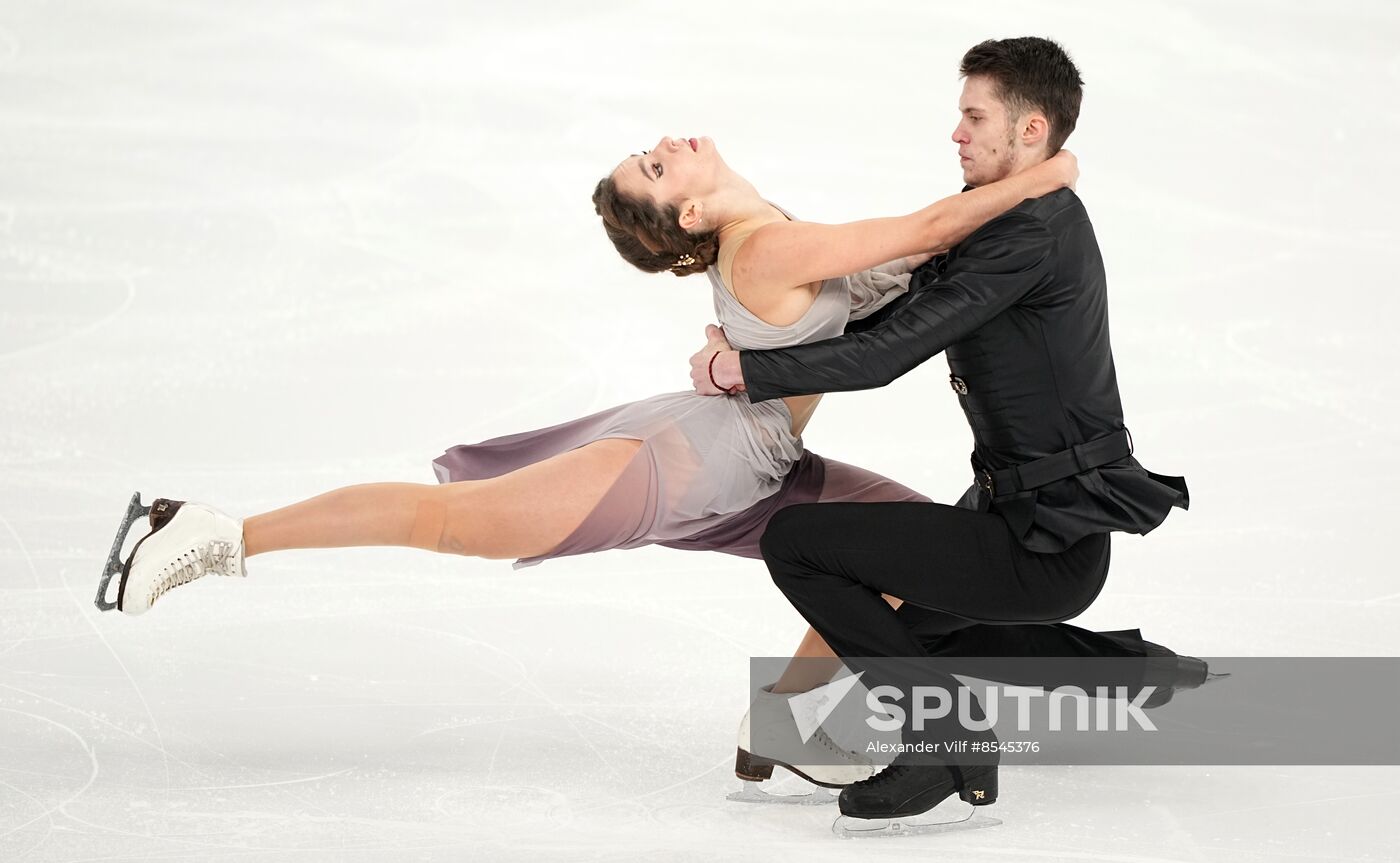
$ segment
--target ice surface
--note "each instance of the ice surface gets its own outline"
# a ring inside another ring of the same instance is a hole
[[[1121,538],[1107,588],[1079,625],[1129,627],[1192,655],[1394,655],[1400,646],[1400,597],[1390,539],[1397,471],[1396,220],[1400,12],[1390,3],[622,3],[5,3],[0,11],[0,861],[265,861],[854,859],[852,855],[971,861],[1287,861],[1400,859],[1400,772],[1393,768],[1025,768],[1003,771],[997,828],[856,848],[831,836],[832,807],[758,807],[727,801],[749,656],[790,652],[803,628],[757,562],[659,549],[601,554],[514,573],[508,564],[389,549],[297,552],[251,560],[249,580],[194,584],[138,620],[96,613],[91,596],[130,493],[201,500],[247,516],[347,483],[434,480],[428,461],[449,445],[551,424],[630,399],[688,388],[686,363],[712,316],[707,284],[631,272],[606,244],[588,199],[597,178],[662,135],[709,135],[765,195],[808,219],[831,221],[907,212],[958,188],[953,129],[961,52],[983,38],[1042,33],[1064,41],[1087,78],[1083,118],[1071,141],[1110,274],[1115,353],[1129,422],[1147,467],[1189,477],[1193,505],[1147,538]],[[969,435],[937,359],[888,388],[827,398],[805,436],[814,451],[880,471],[947,501],[966,485]]]

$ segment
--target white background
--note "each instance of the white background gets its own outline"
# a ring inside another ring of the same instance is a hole
[[[1394,340],[1400,16],[1391,3],[750,3],[378,3],[7,3],[0,10],[0,860],[534,860],[878,859],[1216,861],[1400,859],[1396,768],[1005,768],[995,830],[851,845],[829,835],[834,807],[757,807],[728,802],[735,726],[745,706],[747,657],[788,653],[804,627],[756,561],[652,548],[549,562],[536,569],[394,549],[303,551],[252,559],[248,581],[198,582],[136,620],[92,608],[96,578],[130,492],[210,502],[242,518],[340,485],[383,480],[433,482],[429,461],[447,446],[557,423],[631,399],[688,388],[686,361],[713,315],[707,283],[632,272],[606,243],[588,198],[598,177],[662,135],[708,135],[763,194],[808,219],[834,221],[906,212],[959,189],[953,130],[961,53],[982,38],[1037,34],[1065,43],[1088,82],[1074,149],[1110,276],[1114,346],[1128,422],[1146,467],[1189,478],[1193,504],[1147,538],[1117,537],[1109,584],[1079,626],[1142,629],[1147,637],[1200,657],[1394,655],[1400,645],[1400,591],[1392,558],[1399,407]],[[949,502],[967,485],[970,438],[938,358],[885,389],[827,398],[804,437],[813,451],[877,470]]]

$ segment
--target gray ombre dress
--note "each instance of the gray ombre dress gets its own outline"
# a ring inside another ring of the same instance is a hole
[[[770,517],[781,507],[804,502],[928,501],[926,497],[877,474],[804,451],[802,440],[791,433],[792,416],[781,398],[754,404],[745,395],[703,396],[689,391],[664,394],[622,405],[555,426],[452,447],[432,462],[439,482],[489,479],[604,438],[638,439],[643,445],[594,509],[572,533],[547,554],[515,561],[516,569],[556,557],[654,544],[683,549],[719,551],[759,559],[759,540]],[[708,268],[717,319],[735,349],[771,349],[841,336],[848,322],[871,314],[906,291],[910,278],[900,262],[854,275],[826,280],[806,315],[790,326],[772,326],[752,314],[725,288],[716,266]]]

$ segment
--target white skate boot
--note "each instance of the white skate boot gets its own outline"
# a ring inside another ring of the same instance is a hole
[[[769,802],[827,803],[833,801],[835,796],[821,792],[799,796],[771,795],[757,789],[755,783],[771,778],[774,767],[781,767],[822,788],[840,788],[871,777],[876,771],[874,764],[863,754],[846,749],[833,741],[816,721],[816,711],[826,697],[789,699],[791,694],[772,693],[770,684],[759,691],[739,727],[735,774],[745,782],[743,791],[730,795],[730,799]],[[804,742],[792,709],[794,704],[803,712],[806,726],[815,729]]]
[[[242,522],[204,504],[163,499],[154,500],[149,509],[142,507],[136,494],[129,506],[127,518],[118,536],[98,593],[97,604],[101,610],[117,609],[131,615],[143,614],[164,592],[210,573],[245,577]],[[117,566],[121,546],[133,522],[147,511],[150,515],[151,532],[140,540],[125,563]],[[116,603],[106,602],[105,597],[108,583],[119,570],[121,574]]]

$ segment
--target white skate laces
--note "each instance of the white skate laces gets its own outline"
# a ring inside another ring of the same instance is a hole
[[[808,746],[819,745],[850,765],[873,769],[873,761],[862,754],[838,745],[828,735],[817,719],[820,708],[829,701],[829,696],[824,694],[812,699],[803,699],[801,708],[808,727],[816,727],[808,742]]]
[[[141,614],[148,610],[158,598],[178,586],[189,583],[211,573],[229,576],[246,576],[243,557],[242,522],[206,505],[195,503],[169,502],[174,512],[138,544],[126,568],[120,590],[120,609],[127,614]]]
[[[213,541],[200,548],[192,548],[182,552],[159,574],[148,598],[147,606],[154,604],[155,599],[174,587],[190,582],[211,572],[229,576],[245,575],[240,570],[234,544],[224,541]]]

